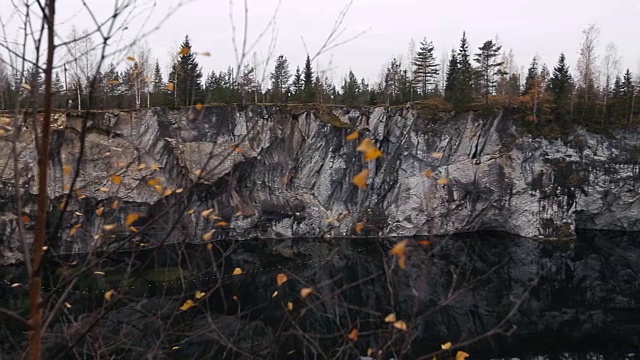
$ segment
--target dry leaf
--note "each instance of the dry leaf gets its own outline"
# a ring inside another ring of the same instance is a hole
[[[147,165],[143,163],[139,165],[138,164],[137,170],[141,170],[145,169]]]
[[[365,161],[373,160],[383,155],[381,151],[373,144],[373,140],[370,138],[365,138],[356,149],[358,151],[363,152],[365,157]]]
[[[203,52],[199,53],[199,55],[206,56],[206,57],[210,57],[211,55],[212,54],[208,51]]]
[[[387,315],[384,319],[385,322],[390,323],[396,322],[396,317],[395,313],[390,313],[392,314]]]
[[[351,330],[351,331],[347,336],[349,340],[354,341],[354,342],[358,340],[359,334],[359,333],[358,329],[355,328]]]
[[[390,254],[397,256],[402,256],[406,255],[406,247],[408,243],[408,239],[404,239],[396,244],[390,251]]]
[[[155,187],[154,187],[156,191],[160,194],[162,194],[164,191],[164,187],[161,185],[155,185]]]
[[[443,157],[444,153],[440,152],[433,152],[431,155],[431,157],[438,159]]]
[[[169,189],[167,189],[163,192],[163,196],[165,197],[168,196],[173,193],[173,190]]]
[[[102,216],[104,212],[104,207],[101,206],[101,207],[96,210],[95,212],[97,216]]]
[[[286,274],[282,273],[279,273],[276,278],[277,282],[277,286],[281,286],[284,283],[288,281],[288,278]]]
[[[430,177],[433,176],[433,171],[431,169],[427,169],[424,173],[425,178],[426,177]]]
[[[70,229],[69,234],[70,237],[75,235],[78,230],[82,225],[81,223],[75,225]]]
[[[196,110],[198,111],[202,111],[202,110],[204,107],[205,106],[201,103],[197,103],[195,106]]]
[[[67,166],[64,166],[63,170],[66,175],[71,175],[72,169],[73,168],[69,165],[65,165]]]
[[[148,185],[153,186],[157,185],[159,184],[161,180],[156,178],[157,179],[152,179],[147,181]]]
[[[71,190],[71,185],[66,185],[63,187],[63,191],[67,192]]]
[[[440,185],[445,185],[449,183],[449,181],[446,177],[442,177],[438,179],[437,182]]]
[[[20,287],[23,285],[20,283],[13,283],[12,285],[11,283],[11,288],[15,288]]]
[[[29,222],[30,221],[30,217],[26,215],[23,215],[22,217],[22,221],[25,223]]]
[[[126,59],[130,61],[135,62],[136,60],[136,58],[132,56],[128,56]]]
[[[212,250],[213,248],[213,244],[209,243],[208,245],[207,243],[207,248],[208,250]]]
[[[292,302],[288,302],[287,305],[287,309],[290,311],[294,310],[293,309],[293,304]]]
[[[456,354],[456,360],[464,360],[470,356],[469,354],[463,351],[458,351]]]
[[[105,275],[105,273],[101,271],[94,271],[94,275]]]
[[[447,342],[441,345],[441,347],[442,349],[447,350],[451,348],[452,347],[452,343],[451,342]]]
[[[115,80],[111,80],[106,83],[109,85],[115,85],[120,83],[120,81],[118,80],[113,79]]]
[[[368,175],[369,175],[369,171],[365,169],[366,170],[363,170],[353,178],[352,182],[357,186],[362,189],[365,190],[367,189],[367,184],[366,186]]]
[[[189,309],[195,305],[195,303],[190,299],[189,299],[185,301],[183,305],[179,308],[181,311],[185,311]]]
[[[406,269],[406,261],[407,257],[405,256],[400,256],[398,260],[399,267],[402,269]]]
[[[168,85],[166,86],[168,91],[174,91],[175,87],[175,84],[170,82],[171,83],[166,84]]]
[[[117,225],[115,224],[107,224],[103,226],[103,230],[106,231],[111,231],[117,228]]]
[[[357,233],[361,233],[364,227],[364,223],[357,223],[355,226],[355,230]]]
[[[101,192],[105,192],[105,193],[110,191],[111,190],[107,187],[102,187],[99,189]]]
[[[243,270],[240,268],[235,268],[233,271],[233,275],[238,275],[243,274]]]
[[[43,246],[42,249],[43,251],[47,251],[48,250],[48,246]]]
[[[402,320],[401,320],[394,322],[393,325],[396,328],[405,331],[407,331],[407,324]]]
[[[179,188],[175,190],[175,193],[181,193],[185,190],[183,188]]]
[[[0,137],[4,136],[6,134],[5,130],[1,129],[0,130]]]
[[[303,299],[309,296],[313,291],[313,289],[311,288],[302,288],[300,291],[300,295]]]
[[[371,348],[368,348],[367,351],[367,355],[368,357],[372,357],[373,353],[374,355],[375,350]]]
[[[214,210],[212,209],[206,209],[208,210],[204,210],[201,214],[202,217],[207,218],[214,214]]]
[[[203,298],[206,294],[206,293],[201,291],[197,291],[194,298],[199,299]]]
[[[109,290],[107,291],[106,291],[104,295],[104,299],[107,301],[111,301],[111,299],[114,293],[114,290]]]
[[[230,224],[228,222],[224,221],[221,221],[217,223],[216,222],[215,226],[228,227]]]
[[[203,170],[201,169],[197,169],[199,170],[195,170],[194,173],[197,176],[201,176],[203,174]]]
[[[114,200],[111,207],[115,210],[119,208],[120,203],[118,199]]]
[[[359,130],[356,130],[350,134],[346,136],[346,140],[354,140],[358,139],[360,134],[359,135]]]
[[[153,163],[150,167],[154,170],[156,170],[156,171],[161,169],[161,165],[157,163]]]
[[[183,47],[182,47],[180,51],[180,55],[185,56],[189,54],[190,50],[190,48],[185,46]]]
[[[125,224],[126,226],[130,226],[140,218],[140,215],[137,213],[130,213],[126,218]]]
[[[427,240],[420,240],[419,242],[418,240],[418,244],[425,246],[431,245],[431,241]]]
[[[202,238],[203,240],[208,241],[212,240],[214,233],[215,235],[216,229],[212,230],[203,235]]]
[[[31,90],[31,86],[29,84],[25,83],[22,84],[22,88],[23,88],[27,90]]]
[[[131,226],[128,228],[131,232],[136,233],[139,231],[136,227]]]

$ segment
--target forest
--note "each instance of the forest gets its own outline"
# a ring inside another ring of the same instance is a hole
[[[526,70],[515,63],[513,50],[506,51],[498,39],[490,39],[474,49],[463,32],[458,48],[452,50],[447,59],[436,59],[434,43],[425,38],[416,45],[412,41],[409,47],[409,61],[403,61],[402,56],[394,57],[384,66],[377,81],[360,78],[351,70],[337,85],[325,70],[314,69],[313,60],[308,55],[304,64],[293,67],[284,54],[274,57],[272,67],[269,61],[257,61],[257,55],[240,67],[204,74],[198,59],[212,55],[208,52],[194,52],[188,34],[175,52],[168,75],[164,74],[157,59],[153,62],[150,48],[139,45],[120,67],[110,63],[104,71],[96,68],[98,62],[91,50],[94,45],[85,32],[72,29],[69,39],[77,39],[68,50],[63,70],[54,72],[55,108],[83,110],[134,109],[159,106],[176,107],[200,104],[311,103],[349,106],[397,106],[412,102],[421,103],[436,111],[464,111],[490,108],[517,107],[526,113],[525,119],[536,126],[554,126],[561,129],[574,124],[584,125],[602,131],[612,127],[631,126],[638,111],[636,103],[638,75],[620,67],[621,60],[615,44],[608,43],[602,55],[598,50],[600,29],[593,23],[583,30],[577,66],[568,65],[564,53],[558,54],[557,63],[550,68],[535,55]],[[11,109],[21,96],[27,95],[32,106],[39,109],[43,103],[43,75],[32,67],[23,72],[9,71],[9,67],[0,62],[0,109]]]

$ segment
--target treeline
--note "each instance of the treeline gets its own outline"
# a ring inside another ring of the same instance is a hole
[[[238,71],[231,67],[223,71],[213,71],[204,76],[197,57],[210,54],[193,52],[188,35],[182,43],[165,80],[158,61],[151,65],[149,49],[140,50],[130,57],[124,70],[119,70],[112,64],[103,72],[83,66],[96,61],[87,61],[85,53],[71,58],[69,79],[65,65],[63,79],[58,71],[55,76],[56,107],[111,109],[163,106],[177,107],[203,103],[318,103],[351,106],[376,105],[397,105],[421,100],[443,109],[451,108],[461,111],[487,106],[520,106],[528,110],[527,119],[534,123],[631,124],[636,112],[637,82],[630,70],[621,72],[616,46],[609,42],[602,57],[597,50],[599,30],[594,24],[584,30],[578,63],[574,72],[566,62],[565,54],[560,54],[551,71],[536,55],[524,75],[515,62],[513,51],[505,52],[497,39],[489,39],[473,51],[464,32],[459,45],[444,59],[437,60],[433,43],[425,38],[416,46],[410,45],[409,62],[395,56],[384,68],[378,80],[373,82],[358,77],[351,70],[337,86],[323,71],[314,70],[310,57],[294,70],[285,55],[278,55],[270,72],[260,68],[259,61],[249,61]],[[23,77],[0,68],[0,108],[10,109],[19,97],[28,92],[30,103],[37,107],[42,103],[42,74],[31,67]],[[84,79],[82,74],[98,74]]]

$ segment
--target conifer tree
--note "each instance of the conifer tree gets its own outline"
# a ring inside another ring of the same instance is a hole
[[[539,77],[539,72],[538,57],[534,56],[528,69],[526,77],[523,91],[522,95],[527,95],[531,93],[534,89]]]
[[[570,98],[573,90],[573,80],[569,70],[569,66],[566,65],[566,59],[564,53],[562,53],[559,58],[549,82],[549,90],[554,99],[555,111],[555,118],[562,123],[566,122],[568,118]]]
[[[294,99],[299,102],[303,100],[303,92],[304,86],[302,76],[302,74],[299,67],[297,67],[293,79],[291,86],[293,90]]]
[[[342,102],[344,105],[351,106],[357,105],[361,90],[361,85],[351,69],[348,74],[347,78],[345,78],[341,89],[342,93]]]
[[[308,54],[305,62],[304,73],[303,101],[309,103],[316,101],[316,93],[314,83],[314,75],[309,55]]]
[[[482,93],[485,99],[485,104],[488,104],[489,100],[489,95],[493,94],[496,86],[496,74],[503,62],[496,61],[499,55],[502,47],[493,42],[493,40],[488,40],[479,48],[480,52],[475,54],[475,58],[474,60],[478,65],[479,81]]]
[[[445,100],[453,103],[456,93],[457,85],[459,73],[458,70],[458,59],[455,50],[452,50],[449,62],[447,69],[446,81],[445,86]]]
[[[186,106],[194,104],[201,99],[202,86],[201,82],[202,76],[202,71],[194,55],[191,51],[192,46],[187,35],[181,45],[178,58],[172,67],[169,77],[169,82],[173,83],[175,106]]]
[[[457,57],[458,59],[458,72],[453,102],[455,107],[460,110],[470,104],[473,99],[473,91],[474,69],[473,69],[470,61],[469,44],[466,36],[466,32],[463,32],[463,36],[460,45]]]
[[[276,102],[284,102],[286,99],[288,91],[288,84],[291,77],[288,61],[284,55],[280,55],[276,60],[274,70],[270,75],[271,83],[271,89],[272,97],[271,101]]]
[[[434,54],[434,48],[433,43],[424,38],[420,44],[420,47],[413,60],[414,69],[413,78],[415,83],[423,97],[427,95],[430,84],[431,85],[436,81],[439,71]]]

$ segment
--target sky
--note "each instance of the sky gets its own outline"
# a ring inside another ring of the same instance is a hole
[[[417,43],[425,37],[434,43],[438,59],[458,46],[462,34],[465,30],[474,52],[485,40],[498,38],[505,50],[513,49],[518,65],[526,69],[535,54],[552,69],[560,53],[564,52],[571,67],[575,69],[583,29],[594,22],[600,29],[599,49],[602,54],[608,41],[615,43],[622,58],[622,67],[637,72],[640,68],[640,0],[482,0],[435,1],[431,0],[354,0],[343,22],[337,43],[357,37],[320,55],[313,64],[318,68],[324,70],[338,83],[350,69],[359,77],[377,80],[384,64],[395,56],[407,59],[411,39]],[[119,31],[111,42],[119,46],[134,37],[142,26],[148,31],[156,25],[161,26],[144,38],[166,73],[171,55],[176,52],[185,35],[189,35],[195,52],[209,51],[212,56],[198,58],[205,73],[213,69],[218,71],[236,63],[232,38],[229,0],[187,0],[176,8],[177,0],[137,0],[136,17],[122,21],[128,30]],[[288,58],[292,68],[303,65],[307,53],[315,54],[329,34],[340,12],[349,1],[345,0],[279,0],[266,0],[248,0],[248,43],[252,45],[278,8],[275,27],[277,34],[273,55],[283,54]],[[57,17],[61,34],[73,26],[81,29],[93,27],[91,15],[82,9],[81,0],[58,0]],[[114,5],[112,0],[86,0],[97,19],[107,19]],[[242,0],[235,0],[232,4],[238,44],[242,44],[244,13]],[[269,31],[251,50],[257,52],[262,64],[267,56],[273,32]],[[8,28],[17,28],[17,22],[5,13],[1,18]],[[119,54],[118,62],[126,58]],[[273,68],[273,59],[267,66]]]

